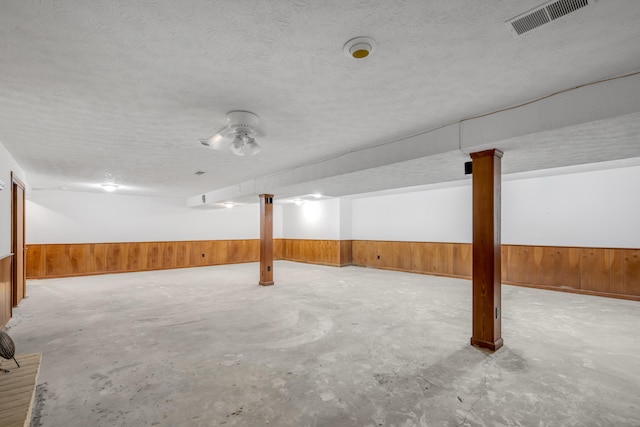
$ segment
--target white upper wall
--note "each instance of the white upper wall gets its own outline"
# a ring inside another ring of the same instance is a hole
[[[502,190],[502,243],[511,244],[629,248],[640,248],[640,166],[517,180],[504,182]]]
[[[471,242],[472,233],[471,194],[471,186],[465,186],[389,195],[366,198],[353,199],[352,236],[354,240],[384,240],[407,241],[448,242]]]
[[[350,199],[340,199],[340,240],[351,240],[353,234],[352,223],[353,223],[352,219],[353,215],[352,200]]]
[[[502,187],[502,242],[506,244],[632,248],[640,248],[640,165],[622,168],[504,181]],[[60,243],[226,239],[259,239],[259,204],[254,204],[225,209],[186,208],[181,200],[127,195],[62,191],[34,191],[27,203],[27,243]],[[302,205],[274,205],[274,237],[298,239],[427,241],[469,243],[472,239],[471,187],[469,182],[465,185],[412,192],[350,199],[330,199],[306,202]],[[10,250],[10,187],[0,193],[2,208],[2,247],[7,254]],[[2,172],[5,181],[7,156],[3,156]]]
[[[289,204],[283,206],[283,237],[293,239],[308,239],[331,240],[337,240],[341,239],[341,202],[339,198],[313,201],[306,201],[301,205]]]
[[[65,191],[34,191],[31,199],[27,204],[27,244],[159,241],[196,240],[259,239],[259,204],[241,205],[228,209],[197,209],[185,207],[183,200],[179,199],[97,193]],[[280,237],[282,232],[281,220],[282,216],[280,207],[274,206],[274,237]]]
[[[507,181],[502,182],[502,244],[512,244],[630,248],[640,248],[640,166]],[[472,191],[470,182],[464,186],[357,199],[353,199],[353,240],[378,240],[456,242],[468,243],[472,241]]]
[[[12,250],[11,245],[11,199],[12,183],[11,172],[14,172],[17,177],[26,185],[26,181],[24,172],[4,146],[0,142],[0,178],[5,184],[4,190],[0,191],[0,257],[10,254]]]

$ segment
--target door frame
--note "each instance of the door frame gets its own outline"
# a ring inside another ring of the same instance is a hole
[[[11,175],[12,188],[11,186],[11,246],[13,254],[12,267],[12,306],[17,306],[20,301],[18,299],[18,289],[22,287],[22,293],[23,299],[26,295],[26,239],[25,227],[25,185],[16,175],[12,170]],[[21,283],[19,283],[18,267],[20,264],[18,261],[18,235],[22,234],[22,268]],[[22,228],[18,231],[18,204],[22,204]],[[18,200],[16,188],[22,189],[22,195],[21,200]]]

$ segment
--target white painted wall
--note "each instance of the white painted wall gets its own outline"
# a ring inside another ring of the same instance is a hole
[[[502,185],[502,242],[506,244],[527,244],[532,245],[640,248],[640,166],[506,181]],[[353,199],[353,240],[379,240],[457,242],[469,243],[472,239],[471,187],[470,182],[464,186],[366,198]]]
[[[472,235],[471,192],[471,186],[460,186],[449,188],[441,188],[432,190],[354,199],[352,203],[353,216],[352,223],[352,235],[354,240],[385,240],[408,241],[447,242],[471,242]]]
[[[259,204],[242,205],[229,209],[214,209],[188,208],[184,206],[184,200],[178,199],[55,190],[57,191],[34,191],[27,205],[27,244],[158,241],[195,240],[259,239]],[[280,207],[274,207],[274,237],[280,237],[282,233],[282,213]]]
[[[575,246],[629,248],[640,248],[640,166],[509,181],[503,183],[502,206],[502,239],[503,243],[560,246]]]
[[[340,226],[341,218],[341,208],[340,199],[331,199],[312,201],[306,201],[301,205],[289,204],[283,206],[283,237],[291,239],[306,239],[337,240],[341,238]]]
[[[631,167],[504,181],[502,188],[502,241],[506,244],[640,248],[640,165]],[[182,200],[100,193],[88,193],[64,191],[34,191],[27,203],[27,242],[31,244],[42,243],[65,243],[221,239],[259,239],[259,204],[216,210],[185,207]],[[301,206],[291,205],[274,205],[274,238],[333,239],[463,242],[470,243],[472,238],[471,185],[467,185],[355,199],[331,199],[307,202]],[[2,223],[1,251],[10,252],[10,188],[0,192]],[[3,180],[7,183],[10,168],[22,172],[8,155],[2,155],[0,166]]]
[[[24,172],[4,146],[0,142],[0,178],[5,184],[4,190],[0,191],[0,258],[11,253],[11,191],[12,187],[11,172],[13,171],[20,180],[27,185]]]
[[[340,231],[339,236],[340,240],[351,240],[353,234],[352,225],[353,223],[352,218],[353,216],[352,199],[339,199],[340,207]]]

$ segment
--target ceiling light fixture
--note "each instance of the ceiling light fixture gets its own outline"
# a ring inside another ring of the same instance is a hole
[[[296,199],[292,201],[298,206],[302,205],[303,204],[303,200],[299,199]]]
[[[315,193],[311,195],[315,198],[318,199],[322,198],[322,194],[318,193]]]
[[[222,204],[224,205],[224,207],[229,209],[234,207],[234,203],[232,202],[226,202]]]
[[[344,52],[349,56],[356,59],[362,59],[367,57],[374,53],[377,47],[377,43],[372,38],[368,37],[356,37],[346,42],[343,48]]]
[[[247,132],[240,132],[236,134],[234,139],[230,146],[232,153],[239,156],[252,155],[257,154],[261,149],[260,145],[256,142],[254,138],[250,136]]]
[[[118,185],[111,183],[106,183],[101,185],[104,190],[108,192],[112,192],[116,190],[118,187]]]
[[[239,156],[254,155],[258,153],[261,149],[260,145],[255,140],[255,136],[263,136],[258,127],[260,119],[256,114],[246,111],[240,111],[238,110],[227,113],[227,119],[228,125],[219,130],[218,132],[209,138],[200,140],[201,144],[215,150],[227,149],[227,146],[232,153]],[[229,139],[233,142],[228,143]]]

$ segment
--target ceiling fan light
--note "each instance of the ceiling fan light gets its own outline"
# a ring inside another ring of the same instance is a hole
[[[249,142],[245,144],[246,153],[250,155],[254,155],[261,151],[261,146],[252,138],[251,137]]]
[[[244,156],[245,155],[244,146],[245,145],[240,135],[236,135],[232,143],[231,142],[230,148],[233,154],[240,156]]]
[[[261,149],[260,145],[256,142],[254,138],[250,137],[247,133],[237,133],[233,141],[230,146],[231,151],[236,155],[241,156],[250,155],[254,155],[258,153]]]

